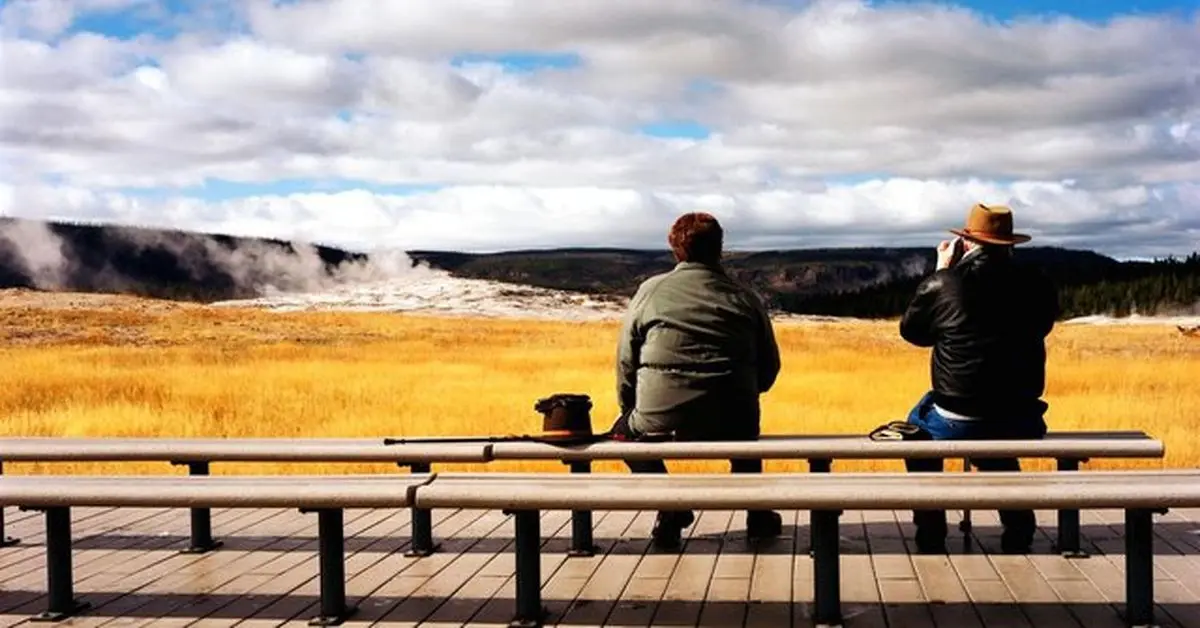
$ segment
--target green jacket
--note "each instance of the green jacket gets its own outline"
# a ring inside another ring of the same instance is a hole
[[[743,415],[718,417],[720,422],[753,421],[753,434],[758,434],[758,395],[772,388],[782,364],[770,318],[761,300],[752,292],[734,281],[719,267],[684,261],[668,272],[646,279],[632,298],[622,324],[617,355],[618,400],[622,415],[629,414],[629,424],[636,432],[673,431],[702,420],[706,410],[721,408],[721,414]]]

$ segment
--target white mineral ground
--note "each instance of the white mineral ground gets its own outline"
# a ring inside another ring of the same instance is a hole
[[[315,292],[284,293],[252,299],[213,302],[214,307],[255,307],[278,311],[377,311],[505,318],[523,318],[578,321],[620,319],[628,300],[622,297],[602,298],[565,291],[476,279],[456,278],[443,271],[428,271],[398,278],[376,281],[347,284]],[[1174,316],[1152,317],[1142,316],[1116,317],[1097,315],[1066,320],[1064,324],[1167,324],[1187,326],[1200,325],[1200,316]],[[801,322],[855,322],[859,318],[776,313],[774,319]]]
[[[606,299],[563,291],[484,280],[451,277],[448,273],[427,272],[383,280],[345,284],[314,292],[281,293],[252,299],[232,300],[213,303],[213,307],[258,307],[281,312],[318,310],[400,312],[488,317],[581,320],[602,320],[619,318],[625,305],[625,299]]]
[[[220,301],[208,305],[217,308],[246,307],[280,312],[313,311],[407,312],[427,315],[581,321],[618,320],[624,312],[627,300],[621,297],[604,298],[564,291],[475,279],[456,278],[443,271],[427,271],[383,280],[352,282],[309,292],[274,293],[260,298]],[[117,295],[53,292],[19,289],[0,290],[0,308],[25,307],[52,309],[77,309],[126,307],[140,310],[206,307],[200,304],[146,299]],[[1200,325],[1200,315],[1176,316],[1145,316],[1135,315],[1123,317],[1095,315],[1065,320],[1064,325],[1171,325],[1189,327]],[[855,318],[775,313],[775,320],[794,322],[855,322]]]

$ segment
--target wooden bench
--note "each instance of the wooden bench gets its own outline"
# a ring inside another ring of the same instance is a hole
[[[408,468],[415,474],[430,473],[433,463],[485,463],[492,460],[488,443],[433,443],[386,445],[381,438],[108,438],[9,437],[0,439],[0,476],[5,462],[167,462],[173,465],[186,466],[190,476],[208,476],[212,462],[365,463],[388,463]],[[190,542],[184,553],[205,553],[222,546],[212,535],[210,509],[206,507],[192,507]],[[432,537],[432,519],[428,510],[411,508],[414,539],[409,551],[411,556],[426,556],[437,549]],[[11,545],[20,541],[5,536],[4,515],[0,508],[0,543]]]
[[[842,509],[880,510],[926,508],[1118,508],[1126,511],[1126,619],[1130,626],[1145,626],[1153,623],[1153,513],[1173,507],[1190,507],[1200,504],[1200,471],[1164,472],[1079,472],[1075,471],[971,474],[906,474],[884,473],[817,475],[798,474],[740,475],[561,476],[517,474],[438,474],[434,481],[416,490],[415,499],[419,507],[500,508],[514,515],[516,532],[516,624],[539,626],[544,613],[540,597],[540,552],[539,510],[579,508],[615,510],[672,509],[699,509],[722,510],[799,508],[812,510],[814,622],[819,626],[835,626],[841,622],[838,518]]]
[[[0,476],[0,506],[17,506],[25,510],[42,510],[45,514],[48,605],[46,612],[32,618],[36,621],[60,621],[88,608],[75,600],[73,588],[70,508],[92,506],[110,507],[297,508],[306,513],[315,512],[318,516],[320,587],[320,614],[310,622],[314,625],[339,624],[355,610],[346,606],[345,591],[343,510],[350,508],[398,508],[413,505],[415,488],[432,481],[433,474],[399,476],[201,476],[181,478],[174,476]]]
[[[1059,471],[1079,470],[1080,464],[1094,458],[1161,458],[1165,451],[1163,443],[1139,431],[1098,432],[1053,432],[1041,441],[874,441],[862,436],[834,435],[766,435],[755,441],[665,442],[639,443],[604,441],[576,446],[525,441],[419,442],[385,445],[382,439],[205,438],[187,439],[129,438],[58,438],[36,437],[0,438],[0,475],[5,460],[28,462],[161,461],[188,467],[190,475],[207,476],[212,462],[385,462],[408,468],[414,473],[430,473],[434,463],[484,463],[501,460],[556,460],[568,465],[572,473],[589,473],[593,461],[665,459],[686,460],[742,458],[807,460],[811,473],[830,473],[833,460],[867,459],[1020,457],[1056,459]],[[1059,509],[1057,548],[1066,557],[1084,557],[1080,544],[1079,509]],[[408,551],[410,556],[425,556],[437,550],[429,510],[415,505],[411,510],[414,540]],[[191,541],[185,552],[202,553],[221,546],[213,537],[208,508],[197,507],[191,510]],[[591,556],[594,552],[592,511],[580,508],[572,513],[572,556]],[[3,513],[0,509],[0,539],[4,539]],[[963,530],[969,533],[969,509]]]
[[[664,476],[464,473],[405,476],[235,476],[178,478],[173,476],[29,476],[0,478],[0,504],[45,512],[49,607],[38,619],[58,620],[81,611],[72,589],[70,506],[151,507],[293,507],[318,514],[321,611],[311,624],[338,624],[355,611],[345,601],[343,509],[400,507],[501,509],[515,516],[516,607],[513,626],[540,626],[544,616],[540,588],[540,510],[604,509],[608,510],[685,509],[735,510],[748,509],[812,509],[814,621],[819,625],[837,625],[841,622],[838,518],[842,509],[987,508],[1118,508],[1126,511],[1126,620],[1135,627],[1153,622],[1153,513],[1173,507],[1200,507],[1200,470],[1125,472],[1038,472],[970,474],[923,474],[891,473],[730,475],[706,474]]]

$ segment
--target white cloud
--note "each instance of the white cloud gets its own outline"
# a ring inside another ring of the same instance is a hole
[[[1183,209],[1200,203],[1200,185],[1182,186],[1171,196],[1143,185],[1091,191],[1064,183],[1021,181],[1003,184],[978,180],[934,181],[895,178],[808,190],[787,189],[741,193],[695,192],[660,192],[626,188],[461,186],[413,194],[375,194],[360,190],[255,196],[216,202],[177,198],[153,199],[60,186],[0,186],[0,214],[23,214],[22,207],[55,207],[54,218],[183,228],[240,235],[293,238],[365,250],[450,248],[471,250],[563,246],[626,246],[663,248],[669,223],[682,211],[710,210],[726,224],[728,244],[733,248],[756,249],[790,246],[928,246],[947,236],[945,229],[962,225],[968,206],[978,201],[1013,206],[1018,230],[1033,234],[1037,245],[1077,246],[1079,242],[1099,242],[1114,256],[1166,255],[1193,248],[1200,233],[1200,212]]]
[[[144,0],[40,0],[9,2],[1,11],[0,150],[13,211],[25,215],[61,215],[332,238],[345,243],[486,248],[556,244],[656,245],[670,214],[697,206],[721,208],[750,243],[777,245],[866,244],[885,232],[925,237],[977,200],[1012,199],[1030,223],[1058,241],[1125,252],[1200,249],[1195,222],[1200,157],[1200,20],[1175,16],[1119,17],[1100,24],[1061,18],[994,22],[963,9],[927,4],[870,4],[856,0],[793,2],[701,0],[623,0],[565,5],[559,0],[501,1],[470,5],[433,0],[332,0],[217,2],[189,23]],[[207,178],[260,184],[297,179],[448,185],[436,194],[402,197],[360,192],[204,200],[171,197],[170,187],[199,185]],[[184,28],[177,36],[118,39],[68,30],[80,15],[132,9]],[[580,67],[514,73],[495,63],[450,64],[454,54],[517,51],[579,55]],[[708,139],[661,139],[635,132],[644,123],[687,118],[712,128]],[[1136,245],[1113,240],[1123,229],[1138,234]],[[152,188],[151,203],[122,189]],[[233,17],[243,20],[237,30],[213,30]]]

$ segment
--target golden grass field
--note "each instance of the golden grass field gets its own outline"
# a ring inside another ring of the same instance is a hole
[[[615,323],[529,322],[370,313],[282,313],[113,300],[86,307],[50,308],[7,304],[0,309],[4,339],[0,375],[0,435],[79,436],[157,436],[364,437],[525,433],[540,430],[541,418],[532,408],[535,399],[558,391],[592,394],[594,429],[606,430],[616,411],[613,395]],[[1184,338],[1169,326],[1079,326],[1060,326],[1049,339],[1048,421],[1052,430],[1095,429],[1143,429],[1165,441],[1166,460],[1098,462],[1088,467],[1194,467],[1200,463],[1200,340]],[[908,346],[898,337],[895,321],[864,323],[778,322],[776,328],[783,353],[783,369],[776,388],[764,396],[764,433],[864,433],[882,422],[903,417],[928,385],[927,350]],[[10,464],[6,472],[178,472],[164,463],[60,464]],[[214,471],[396,471],[390,465],[237,465],[214,465]],[[834,470],[902,469],[901,462],[837,462]],[[491,464],[487,469],[565,470],[558,463]],[[672,470],[726,471],[728,463],[670,463]],[[803,469],[801,462],[771,461],[767,470]],[[619,463],[604,463],[597,470],[624,469]],[[481,469],[477,466],[445,465],[443,469]]]

